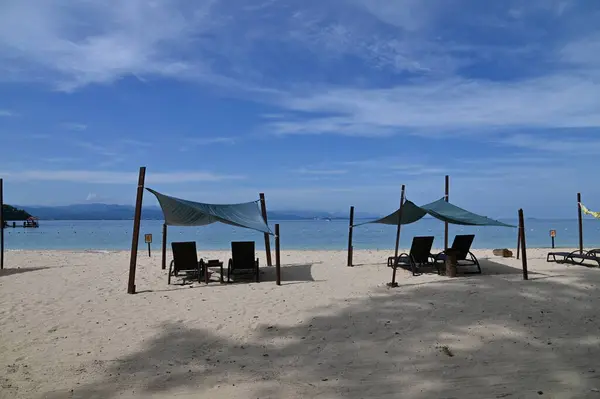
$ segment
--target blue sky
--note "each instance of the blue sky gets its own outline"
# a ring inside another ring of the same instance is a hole
[[[451,200],[458,205],[495,217],[512,216],[523,206],[528,216],[574,217],[576,192],[581,191],[588,208],[600,208],[598,177],[600,103],[600,1],[511,0],[501,1],[459,0],[286,0],[197,0],[127,0],[4,0],[0,5],[0,174],[5,180],[6,201],[19,204],[66,204],[86,202],[134,203],[138,166],[148,166],[147,185],[165,193],[205,202],[239,202],[253,200],[263,190],[272,209],[296,208],[344,211],[352,204],[362,211],[388,213],[397,207],[400,184],[406,184],[408,198],[420,204],[442,197],[445,173],[451,176]]]

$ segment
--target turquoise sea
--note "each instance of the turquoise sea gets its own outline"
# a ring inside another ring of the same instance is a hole
[[[52,249],[75,250],[91,249],[122,250],[131,248],[132,221],[42,221],[39,228],[5,228],[5,246],[7,250],[24,249]],[[348,228],[348,221],[341,220],[331,221],[322,221],[279,221],[282,250],[291,249],[326,249],[341,250],[347,248]],[[208,226],[191,228],[169,227],[168,241],[196,241],[199,249],[230,249],[230,241],[245,240],[256,241],[257,248],[265,248],[262,233],[220,224],[213,224]],[[549,232],[552,228],[557,231],[556,247],[574,247],[578,246],[577,220],[550,220],[532,219],[526,221],[526,238],[528,247],[550,247],[551,243]],[[517,238],[517,229],[493,227],[467,227],[450,225],[450,242],[455,234],[468,233],[476,234],[474,248],[515,248]],[[354,249],[380,249],[393,248],[396,228],[392,226],[369,224],[354,228]],[[424,219],[415,224],[402,226],[401,247],[409,247],[413,236],[422,235],[435,235],[434,247],[443,247],[443,223],[433,219]],[[148,220],[141,224],[140,248],[147,248],[142,234],[153,234],[152,249],[159,251],[161,244],[162,221]],[[586,247],[600,247],[600,220],[585,218],[584,223],[584,243]],[[517,220],[502,220],[507,223],[516,224]],[[277,221],[270,221],[271,227]]]

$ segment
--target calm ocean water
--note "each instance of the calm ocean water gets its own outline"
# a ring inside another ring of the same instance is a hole
[[[12,228],[5,229],[5,249],[63,249],[67,250],[98,249],[114,250],[131,248],[132,221],[41,221],[41,227],[36,229]],[[348,221],[280,221],[281,249],[345,249],[347,245]],[[230,249],[230,241],[245,240],[256,241],[257,248],[264,248],[262,233],[220,224],[213,224],[208,226],[193,228],[169,227],[168,241],[196,241],[199,249]],[[526,220],[527,242],[528,247],[547,247],[551,245],[549,230],[557,230],[556,247],[574,247],[578,245],[577,220]],[[455,234],[468,233],[476,234],[474,248],[512,248],[516,246],[517,229],[493,227],[467,227],[450,225],[450,242]],[[396,228],[392,226],[370,224],[354,228],[354,249],[378,249],[393,248]],[[424,219],[416,223],[402,227],[401,247],[409,247],[413,236],[422,235],[435,235],[434,247],[443,247],[443,223],[433,219]],[[584,243],[586,247],[600,247],[600,220],[584,219]],[[162,221],[142,221],[141,234],[153,233],[153,250],[160,251],[162,225]],[[147,248],[142,235],[140,241],[140,248]],[[516,225],[517,220],[504,220],[508,223]]]

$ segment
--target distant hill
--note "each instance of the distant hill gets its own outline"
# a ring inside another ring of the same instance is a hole
[[[3,217],[5,221],[20,221],[28,219],[31,215],[27,212],[25,210],[19,209],[10,205],[4,204],[2,208],[3,210]]]
[[[77,204],[65,206],[23,206],[28,212],[42,220],[129,220],[133,219],[135,210],[133,206],[127,205],[102,204],[98,203],[91,203],[89,204]],[[272,211],[268,212],[268,220],[303,220],[326,219],[348,219],[348,214],[313,211],[302,211],[289,210],[285,211]],[[143,208],[142,214],[142,218],[146,220],[163,220],[162,210],[156,206],[148,206]],[[378,217],[372,215],[357,213],[356,218],[362,218]]]

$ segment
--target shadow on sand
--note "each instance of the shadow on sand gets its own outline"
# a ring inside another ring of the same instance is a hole
[[[0,270],[0,277],[13,275],[18,274],[35,271],[41,270],[48,269],[48,267],[30,267],[26,268],[4,269]]]
[[[104,377],[96,382],[43,396],[49,399],[68,398],[109,399],[133,392],[139,397],[185,391],[208,398],[219,392],[226,397],[237,388],[236,398],[283,398],[288,397],[361,398],[535,398],[543,392],[544,397],[596,397],[592,391],[600,386],[600,371],[590,366],[600,355],[600,348],[597,344],[597,309],[591,305],[599,300],[598,287],[600,276],[582,272],[573,275],[569,282],[551,280],[527,281],[505,277],[521,271],[487,260],[481,263],[485,274],[472,278],[457,278],[410,287],[404,285],[397,289],[377,290],[377,294],[367,298],[341,299],[336,306],[314,310],[295,325],[261,325],[243,340],[221,335],[203,328],[194,328],[178,323],[165,324],[154,339],[146,343],[140,351],[109,361],[98,360],[88,366],[104,370]],[[310,279],[310,265],[296,265],[294,269],[283,269],[284,281]]]

